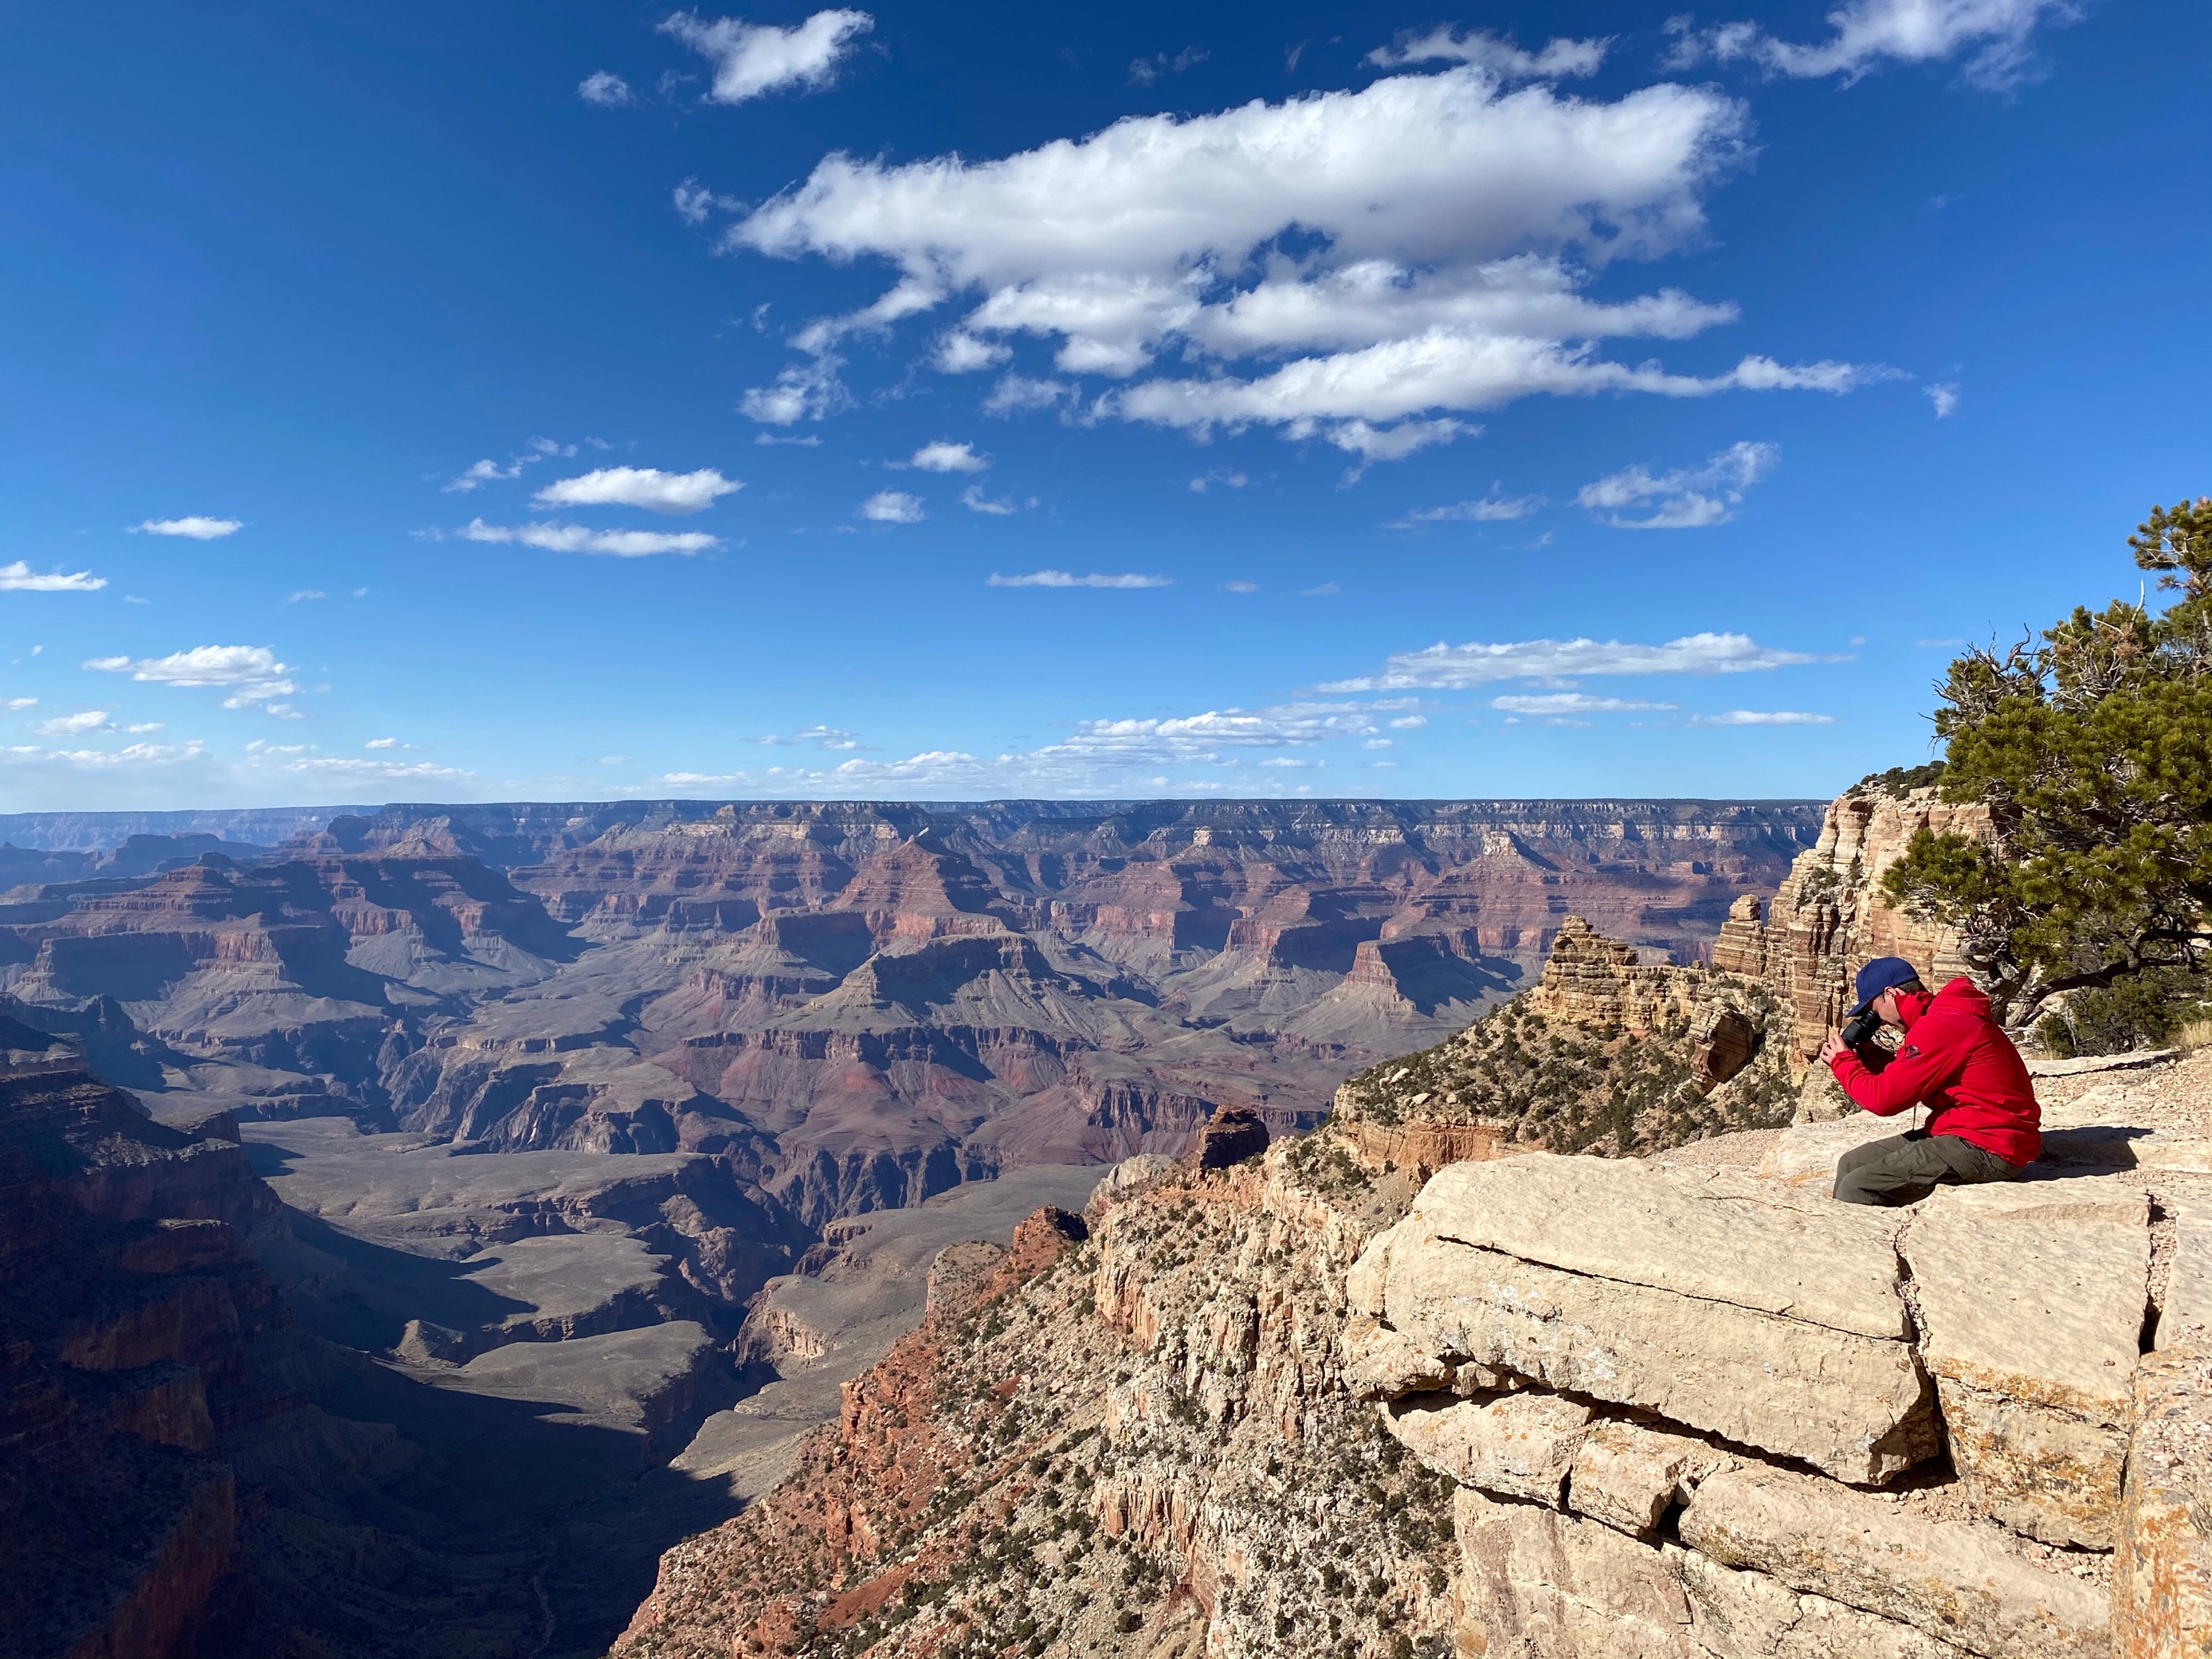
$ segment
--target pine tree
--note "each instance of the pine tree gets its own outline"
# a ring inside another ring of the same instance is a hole
[[[2002,653],[1978,647],[1951,663],[1935,726],[1947,746],[1941,788],[1946,800],[1985,804],[1996,830],[1992,842],[1922,830],[1884,879],[1887,890],[1912,910],[1960,927],[1967,954],[2005,1018],[2023,1020],[2051,996],[2153,974],[2201,974],[2212,961],[2212,496],[2155,508],[2129,541],[2138,568],[2160,573],[2159,589],[2179,596],[2160,611],[2147,602],[2115,601],[2097,613],[2084,608]]]

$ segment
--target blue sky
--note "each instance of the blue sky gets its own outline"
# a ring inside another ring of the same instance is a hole
[[[321,3],[12,9],[0,141],[1,806],[14,810],[494,798],[1114,795],[1815,795],[1929,752],[1925,713],[1948,647],[2136,588],[2122,538],[2146,508],[2208,481],[2206,9],[2112,0],[1846,0],[1674,15],[1670,7],[977,6],[674,12],[661,5]]]

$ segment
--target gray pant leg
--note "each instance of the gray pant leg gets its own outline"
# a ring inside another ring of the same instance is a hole
[[[1917,1201],[1951,1176],[1950,1166],[1941,1150],[1933,1147],[1926,1133],[1916,1131],[1870,1142],[1839,1159],[1832,1195],[1845,1203],[1898,1207]]]
[[[1843,1202],[1899,1207],[1917,1202],[1943,1184],[1975,1184],[2019,1178],[2023,1170],[1959,1137],[1914,1130],[1903,1135],[1881,1139],[1852,1150],[1838,1161],[1833,1195]]]

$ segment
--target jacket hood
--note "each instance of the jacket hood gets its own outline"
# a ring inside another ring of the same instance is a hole
[[[1935,994],[1899,994],[1896,999],[1905,1030],[1910,1030],[1917,1020],[1931,1012],[1948,1011],[1985,1018],[1990,1016],[1991,1005],[1988,997],[1970,979],[1961,976],[1954,978]]]

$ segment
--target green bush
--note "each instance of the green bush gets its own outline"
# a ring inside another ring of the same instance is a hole
[[[2037,1035],[2047,1048],[2063,1056],[2101,1055],[2160,1046],[2184,1025],[2207,1015],[2206,999],[2212,988],[2204,977],[2175,970],[2153,970],[2102,987],[2077,992],[2037,1024]]]

